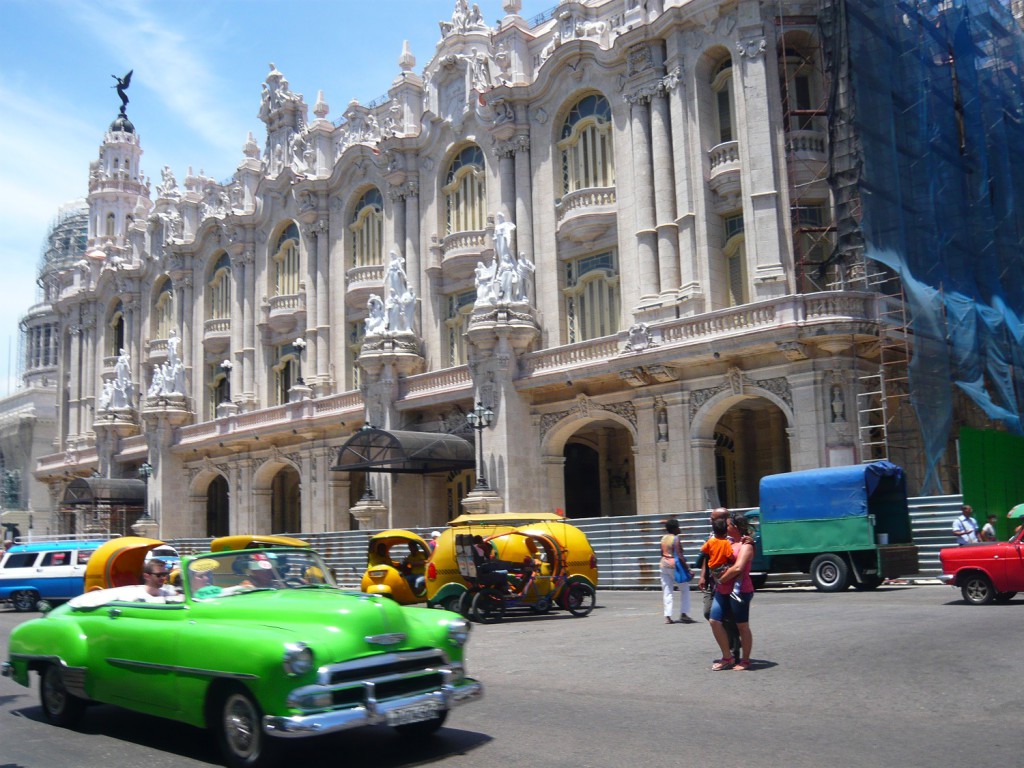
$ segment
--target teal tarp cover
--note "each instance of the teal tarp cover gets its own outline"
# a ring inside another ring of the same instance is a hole
[[[882,461],[869,464],[825,468],[765,476],[760,481],[760,508],[762,522],[833,519],[864,516],[868,514],[881,515],[906,511],[906,484],[903,469],[889,462]]]

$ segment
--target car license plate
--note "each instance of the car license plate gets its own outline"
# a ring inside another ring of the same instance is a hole
[[[389,726],[396,726],[429,720],[437,716],[441,707],[438,702],[428,701],[389,711],[385,714]]]

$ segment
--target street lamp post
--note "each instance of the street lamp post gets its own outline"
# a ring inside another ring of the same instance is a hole
[[[466,415],[471,428],[476,431],[477,456],[477,479],[474,491],[488,490],[488,485],[485,477],[483,456],[482,435],[484,428],[491,426],[494,415],[493,411],[478,401],[474,409]]]
[[[298,375],[297,382],[298,385],[304,386],[304,382],[302,374],[302,354],[308,343],[301,337],[292,342],[292,346],[296,350],[297,354]]]
[[[220,368],[225,372],[226,385],[223,391],[223,397],[222,402],[229,402],[231,399],[231,382],[230,380],[231,372],[234,366],[233,362],[229,359],[224,359],[220,365]]]

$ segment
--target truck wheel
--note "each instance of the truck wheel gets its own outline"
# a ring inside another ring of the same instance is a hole
[[[20,590],[12,594],[11,599],[15,611],[20,612],[27,612],[35,610],[39,597],[38,593],[32,590]]]
[[[856,591],[868,591],[873,590],[880,586],[883,580],[882,577],[875,575],[870,575],[866,576],[863,576],[861,581],[852,580],[852,585]]]
[[[40,700],[46,719],[54,725],[65,728],[72,727],[80,720],[85,708],[85,701],[73,695],[67,690],[62,667],[58,664],[50,663],[42,671],[40,681]]]
[[[842,558],[834,554],[821,554],[812,561],[810,568],[810,573],[813,584],[820,592],[838,592],[846,589],[849,585],[849,568]]]
[[[961,590],[963,598],[966,602],[975,605],[984,605],[993,602],[996,596],[996,593],[991,581],[988,577],[980,573],[973,573],[965,577],[961,582]]]

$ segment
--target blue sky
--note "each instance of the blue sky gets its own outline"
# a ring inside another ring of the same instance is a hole
[[[168,164],[180,180],[190,167],[219,180],[229,179],[242,158],[242,147],[250,130],[262,147],[265,136],[258,114],[261,87],[272,61],[311,108],[320,89],[331,109],[328,119],[337,120],[353,98],[365,104],[385,94],[400,70],[396,61],[408,39],[419,73],[430,60],[440,37],[437,21],[450,19],[456,0],[205,0],[0,0],[0,259],[0,397],[16,388],[17,321],[40,297],[34,281],[45,236],[60,206],[87,193],[88,167],[120,105],[112,79],[134,69],[127,111],[142,141],[142,171],[157,185],[162,167]],[[500,0],[476,0],[486,21],[493,26],[504,16]],[[521,15],[529,19],[556,5],[558,0],[524,0]]]

